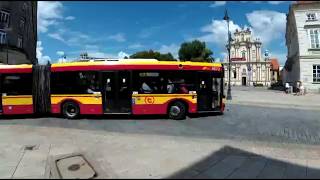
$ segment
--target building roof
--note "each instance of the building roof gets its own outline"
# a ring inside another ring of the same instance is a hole
[[[271,65],[272,70],[279,70],[279,65],[280,67],[278,60],[279,59],[274,58],[272,58],[270,59]]]

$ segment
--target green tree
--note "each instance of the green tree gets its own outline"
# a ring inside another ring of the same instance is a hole
[[[179,51],[179,59],[182,61],[186,61],[205,62],[210,62],[214,61],[214,60],[211,55],[214,53],[209,49],[206,46],[205,42],[202,42],[198,40],[195,40],[191,42],[185,42],[181,44]]]
[[[151,50],[147,51],[143,51],[137,52],[131,55],[130,58],[137,58],[152,59],[156,59],[160,61],[176,61],[176,60],[171,53],[162,54],[159,52]]]

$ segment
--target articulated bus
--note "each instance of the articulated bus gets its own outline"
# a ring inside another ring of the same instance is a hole
[[[224,72],[223,65],[219,63],[186,62],[166,61],[159,61],[152,59],[124,59],[122,60],[105,60],[83,61],[64,63],[59,63],[50,65],[50,75],[47,81],[51,81],[45,89],[48,89],[47,95],[50,103],[48,112],[54,114],[61,114],[66,118],[73,119],[86,114],[100,115],[105,114],[129,114],[133,115],[160,114],[167,115],[172,119],[184,119],[188,113],[217,112],[223,113],[224,109],[224,87],[223,78]],[[2,114],[31,114],[35,112],[37,108],[34,102],[35,94],[41,94],[41,91],[34,87],[38,83],[32,78],[35,78],[32,65],[0,65],[1,91],[1,110]]]

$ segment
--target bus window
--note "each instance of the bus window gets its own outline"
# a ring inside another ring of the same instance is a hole
[[[4,93],[6,95],[32,95],[32,86],[33,82],[32,81],[32,74],[14,74],[16,75],[10,74],[7,74],[3,75],[3,86],[2,93]]]
[[[99,93],[100,91],[98,76],[96,72],[61,72],[57,73],[52,73],[51,84],[51,93],[54,94],[90,94]]]

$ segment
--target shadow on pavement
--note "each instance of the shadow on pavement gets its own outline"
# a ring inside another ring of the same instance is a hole
[[[229,146],[225,146],[218,151],[208,156],[204,159],[182,170],[177,172],[170,176],[165,178],[173,179],[192,178],[202,178],[206,179],[219,178],[219,179],[224,178],[232,179],[237,178],[268,178],[284,179],[291,178],[320,178],[320,170],[318,169],[307,167],[306,162],[302,165],[295,164],[267,157],[246,151]]]
[[[117,115],[82,115],[78,118],[73,120],[121,120],[163,120],[168,119],[167,115],[123,115],[119,114]],[[60,115],[54,115],[51,114],[47,115],[1,115],[0,117],[0,121],[3,120],[17,120],[22,119],[20,120],[26,119],[30,119],[30,120],[34,119],[47,118],[65,118]],[[192,118],[207,117],[212,116],[223,115],[220,113],[203,113],[199,114],[189,114],[188,117]]]

